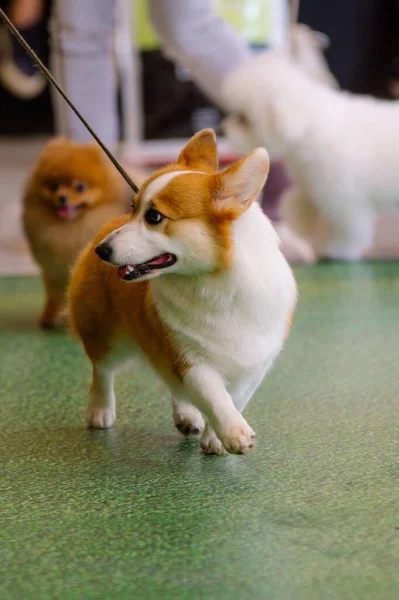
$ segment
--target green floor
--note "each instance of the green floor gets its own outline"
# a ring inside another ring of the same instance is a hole
[[[399,463],[398,456],[399,326],[399,265],[367,264],[354,266],[328,265],[297,270],[301,297],[292,335],[279,361],[245,413],[257,433],[258,449],[251,456],[201,457],[197,443],[180,441],[172,425],[167,395],[146,367],[124,372],[117,380],[118,425],[109,432],[86,431],[82,420],[90,371],[79,346],[65,335],[40,333],[34,324],[42,301],[40,281],[33,279],[0,279],[0,599],[134,599],[250,600],[256,599],[397,600],[399,596]]]

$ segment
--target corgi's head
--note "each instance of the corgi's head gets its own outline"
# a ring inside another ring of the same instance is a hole
[[[52,213],[56,219],[67,220],[75,220],[91,208],[110,199],[109,184],[109,166],[100,148],[93,144],[80,144],[64,138],[56,138],[47,144],[42,153],[29,184],[28,195],[34,202],[40,202],[44,209]]]
[[[183,149],[176,163],[153,174],[143,185],[134,202],[132,215],[128,223],[108,234],[97,247],[96,252],[100,258],[118,267],[119,276],[126,281],[149,279],[164,273],[176,273],[184,275],[195,275],[206,272],[212,272],[230,264],[233,239],[232,234],[233,223],[247,211],[263,186],[269,170],[269,160],[266,150],[259,148],[222,172],[217,171],[218,164],[216,139],[212,130],[206,129],[196,134]]]

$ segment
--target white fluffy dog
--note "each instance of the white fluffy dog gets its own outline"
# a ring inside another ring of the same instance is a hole
[[[314,80],[285,55],[270,51],[255,56],[228,76],[224,85],[224,95],[233,116],[225,122],[226,133],[234,145],[244,151],[262,143],[273,156],[283,158],[296,184],[282,198],[282,215],[295,231],[312,245],[315,255],[344,260],[358,260],[372,244],[375,218],[378,213],[385,213],[399,207],[399,103],[358,96],[332,89]]]
[[[331,72],[324,56],[324,50],[329,47],[330,41],[327,35],[321,32],[313,30],[308,26],[302,23],[297,23],[292,25],[289,33],[289,46],[288,50],[291,54],[295,62],[314,79],[331,87],[339,88],[339,84]]]

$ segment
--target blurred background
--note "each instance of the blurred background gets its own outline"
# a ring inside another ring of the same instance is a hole
[[[131,212],[131,193],[111,164],[87,144],[91,137],[4,27],[0,27],[0,347],[1,414],[0,447],[1,549],[0,578],[1,600],[106,598],[219,599],[395,600],[399,597],[398,542],[398,381],[399,214],[384,213],[378,226],[372,258],[388,256],[397,260],[350,262],[332,253],[315,256],[279,217],[282,191],[287,190],[289,153],[274,161],[260,202],[282,239],[282,250],[292,263],[310,263],[295,269],[300,300],[283,358],[247,409],[260,441],[254,457],[201,458],[196,442],[180,440],[173,428],[169,397],[147,366],[130,367],[117,379],[118,423],[109,433],[85,430],[83,414],[90,367],[73,336],[53,332],[66,326],[65,296],[70,270],[78,253],[112,215]],[[298,88],[274,69],[274,78],[289,86],[275,94],[275,104],[306,115],[298,181],[315,181],[319,205],[330,187],[339,206],[338,223],[361,238],[365,224],[351,208],[366,205],[374,218],[377,201],[395,203],[399,179],[396,151],[399,87],[399,0],[226,0],[0,0],[9,18],[50,69],[88,121],[139,185],[151,170],[174,160],[190,136],[205,126],[216,129],[222,167],[240,157],[223,123],[228,108],[223,95],[225,79],[251,62],[254,53],[288,49],[288,74],[302,67],[318,81],[305,83],[310,91],[300,106]],[[259,110],[252,122],[245,112],[229,116],[263,134],[261,120],[277,122],[264,107],[270,99],[269,85],[240,88]],[[298,196],[310,220],[317,211],[307,210],[311,194],[307,188]],[[321,142],[308,160],[312,126]],[[390,100],[386,102],[364,101],[363,94]],[[78,142],[50,140],[60,134]],[[330,118],[335,99],[338,106],[335,120]],[[294,155],[300,144],[294,134]],[[363,95],[352,103],[351,93]]]
[[[132,68],[139,68],[138,84],[141,88],[135,90],[140,101],[141,132],[144,140],[171,139],[188,136],[205,125],[218,128],[221,116],[217,106],[191,81],[189,71],[171,61],[162,53],[159,40],[149,18],[147,0],[118,0],[116,7],[117,16],[115,34],[117,56],[116,67],[123,75],[126,70],[126,43],[131,42]],[[371,94],[381,97],[391,97],[391,81],[399,72],[398,54],[399,50],[398,26],[399,20],[399,3],[394,0],[324,0],[301,0],[299,11],[299,21],[327,34],[331,42],[326,51],[326,58],[341,87],[353,92]],[[279,40],[283,35],[289,8],[283,0],[213,0],[216,13],[230,23],[249,45],[261,47]],[[34,98],[25,99],[10,90],[1,79],[0,86],[0,136],[50,135],[54,133],[54,118],[48,85]],[[30,29],[28,38],[42,58],[48,63],[50,41],[48,31],[52,1],[43,0],[42,7],[37,13],[38,20],[26,29]],[[1,0],[0,6],[9,12],[13,2]],[[130,106],[131,111],[137,111],[139,106]],[[3,42],[3,60],[5,55]]]

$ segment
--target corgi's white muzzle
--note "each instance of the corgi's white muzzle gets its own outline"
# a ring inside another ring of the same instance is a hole
[[[118,274],[121,279],[128,281],[152,277],[155,271],[172,267],[177,261],[177,256],[168,246],[168,237],[161,233],[149,232],[144,225],[133,221],[109,234],[95,249],[96,254],[103,260],[118,267]]]

